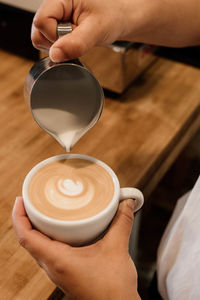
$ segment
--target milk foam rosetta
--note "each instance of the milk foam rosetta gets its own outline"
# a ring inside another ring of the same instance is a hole
[[[38,170],[31,180],[28,191],[30,200],[35,207],[42,213],[54,219],[67,220],[78,220],[90,217],[95,215],[106,208],[112,199],[114,192],[114,185],[111,177],[105,169],[99,165],[83,159],[74,158],[54,162],[44,166]]]

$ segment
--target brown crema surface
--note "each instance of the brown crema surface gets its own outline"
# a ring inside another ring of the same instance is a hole
[[[104,168],[99,165],[87,160],[77,158],[71,159],[60,160],[49,164],[39,169],[30,182],[28,191],[30,200],[37,210],[49,217],[60,220],[79,220],[91,217],[97,214],[106,208],[113,198],[114,192],[114,184],[112,179],[108,172]]]

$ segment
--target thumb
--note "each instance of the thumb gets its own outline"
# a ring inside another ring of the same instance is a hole
[[[98,44],[101,35],[100,30],[98,25],[97,27],[96,21],[91,17],[89,17],[83,21],[77,26],[74,28],[75,25],[73,25],[74,30],[70,33],[61,37],[54,43],[50,49],[49,55],[52,61],[56,62],[60,62],[66,60],[77,58],[81,56],[86,53],[89,49]]]
[[[127,248],[129,243],[129,240],[133,224],[134,218],[134,200],[132,199],[129,199],[122,201],[119,206],[118,210],[111,224],[108,232],[105,236],[104,238],[107,242],[112,244],[112,246],[117,244],[117,247]]]

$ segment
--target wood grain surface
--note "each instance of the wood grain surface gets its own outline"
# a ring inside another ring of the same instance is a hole
[[[122,186],[136,186],[142,189],[146,195],[150,194],[181,151],[200,126],[200,70],[181,64],[165,60],[159,59],[148,71],[121,96],[113,98],[106,97],[104,112],[99,122],[74,148],[72,153],[80,153],[94,156],[110,165],[118,176]],[[0,50],[0,161],[0,189],[1,193],[0,210],[0,300],[39,300],[46,299],[56,287],[23,248],[19,246],[12,228],[11,213],[16,196],[21,194],[22,183],[26,174],[35,164],[48,157],[58,154],[64,153],[64,149],[51,137],[39,128],[32,118],[23,96],[23,89],[25,78],[33,62],[23,59]]]

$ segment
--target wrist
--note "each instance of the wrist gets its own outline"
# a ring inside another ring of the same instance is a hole
[[[113,299],[118,300],[126,299],[133,300],[141,300],[137,290],[137,281],[133,280],[136,278],[127,278],[127,280],[124,280],[125,278],[119,276],[117,279],[115,276],[115,280],[112,281],[108,286],[103,288],[99,294],[98,293],[99,297],[98,299],[95,298],[95,300],[107,300]]]
[[[139,0],[131,1],[123,0],[127,2],[124,8],[124,24],[122,33],[119,38],[121,40],[125,40],[173,47],[181,47],[186,46],[199,45],[200,41],[200,22],[198,17],[200,6],[200,2],[190,1],[192,2],[177,0],[176,1],[168,0],[162,4],[159,0],[150,1],[146,0]]]
[[[123,40],[131,40],[137,42],[141,42],[146,39],[148,38],[148,33],[154,31],[157,26],[158,21],[158,17],[155,16],[158,15],[159,8],[158,4],[155,3],[158,1],[136,0],[134,1],[126,0],[126,5],[124,5],[124,12],[123,10],[124,21],[123,19],[124,24],[120,39]]]
[[[141,299],[137,291],[137,290],[132,289],[128,289],[126,286],[126,290],[124,287],[122,291],[121,289],[120,291],[117,289],[111,293],[110,293],[108,298],[106,299],[111,299],[120,300],[124,299],[135,300],[141,300]],[[102,296],[101,300],[107,298],[103,298]]]

